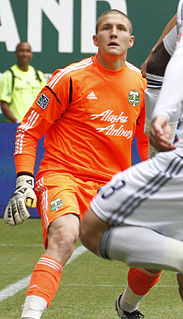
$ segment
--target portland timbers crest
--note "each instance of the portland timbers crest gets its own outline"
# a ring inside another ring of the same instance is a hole
[[[133,106],[137,106],[140,102],[140,95],[138,91],[132,90],[129,92],[128,99],[129,103]]]
[[[64,204],[62,200],[63,199],[58,198],[56,199],[54,199],[51,203],[50,205],[50,209],[53,213],[53,211],[58,211]]]

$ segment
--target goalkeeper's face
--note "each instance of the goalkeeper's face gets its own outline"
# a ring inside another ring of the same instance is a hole
[[[127,52],[128,48],[132,47],[134,42],[134,36],[131,35],[131,30],[130,23],[127,17],[123,15],[116,13],[110,12],[102,17],[98,26],[97,34],[93,37],[94,43],[99,49],[99,52],[105,54],[113,56],[118,56],[125,55]]]

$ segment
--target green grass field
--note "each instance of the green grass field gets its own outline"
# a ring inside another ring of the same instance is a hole
[[[103,260],[87,251],[69,264],[65,266],[60,286],[56,296],[50,307],[44,314],[42,318],[47,319],[107,319],[118,318],[114,309],[114,303],[117,296],[124,290],[128,269],[126,265],[120,262]],[[37,260],[44,251],[42,243],[41,224],[40,219],[29,219],[22,225],[15,227],[6,226],[1,218],[0,220],[0,232],[1,236],[0,247],[0,299],[0,319],[16,319],[20,318],[21,312],[21,305],[23,304],[26,292],[26,288],[16,293],[12,292],[13,296],[2,300],[4,289],[30,275]],[[163,272],[162,278],[145,299],[141,301],[140,310],[147,319],[182,319],[183,305],[178,294],[175,274],[170,272]],[[77,246],[81,245],[79,241]]]

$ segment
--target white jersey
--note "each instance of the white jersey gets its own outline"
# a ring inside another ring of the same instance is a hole
[[[179,128],[178,137],[179,139],[176,145],[177,149],[181,156],[183,155],[183,112],[183,0],[180,0],[178,5],[177,16],[177,20],[178,38],[175,51],[166,68],[164,82],[161,90],[153,113],[152,118],[156,117],[159,114],[165,114],[170,118],[175,116],[175,114],[179,113],[181,124]]]

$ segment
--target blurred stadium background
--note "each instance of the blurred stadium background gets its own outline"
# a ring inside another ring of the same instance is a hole
[[[0,50],[1,54],[0,65],[0,74],[16,62],[14,52],[16,44],[20,41],[26,40],[31,43],[34,54],[31,64],[48,75],[58,68],[64,67],[68,64],[94,54],[96,49],[91,45],[95,27],[96,19],[102,12],[111,8],[116,8],[124,11],[129,16],[133,23],[136,39],[134,47],[129,50],[128,61],[140,67],[152,47],[158,39],[163,29],[171,17],[175,14],[178,0],[115,0],[102,1],[98,0],[20,0],[4,0],[0,2]],[[16,124],[8,124],[0,123],[0,199],[0,217],[2,217],[7,202],[13,191],[16,179],[13,155]],[[38,150],[38,160],[36,166],[36,171],[44,150],[41,140]],[[133,149],[133,163],[137,162],[139,159],[134,140]],[[32,217],[38,217],[35,209],[32,213]],[[0,114],[0,122],[4,121],[2,114]]]
[[[0,28],[0,49],[1,55],[0,72],[5,71],[15,60],[13,52],[18,40],[28,40],[32,45],[34,53],[34,57],[32,61],[36,68],[43,70],[46,73],[52,73],[56,68],[65,66],[70,63],[91,55],[92,51],[91,45],[96,19],[102,12],[111,8],[123,9],[129,16],[133,23],[136,40],[135,46],[129,52],[128,60],[136,65],[140,67],[152,46],[158,39],[163,28],[176,11],[178,0],[109,0],[107,1],[95,0],[23,0],[19,1],[15,0],[2,0],[0,4],[1,23]]]

